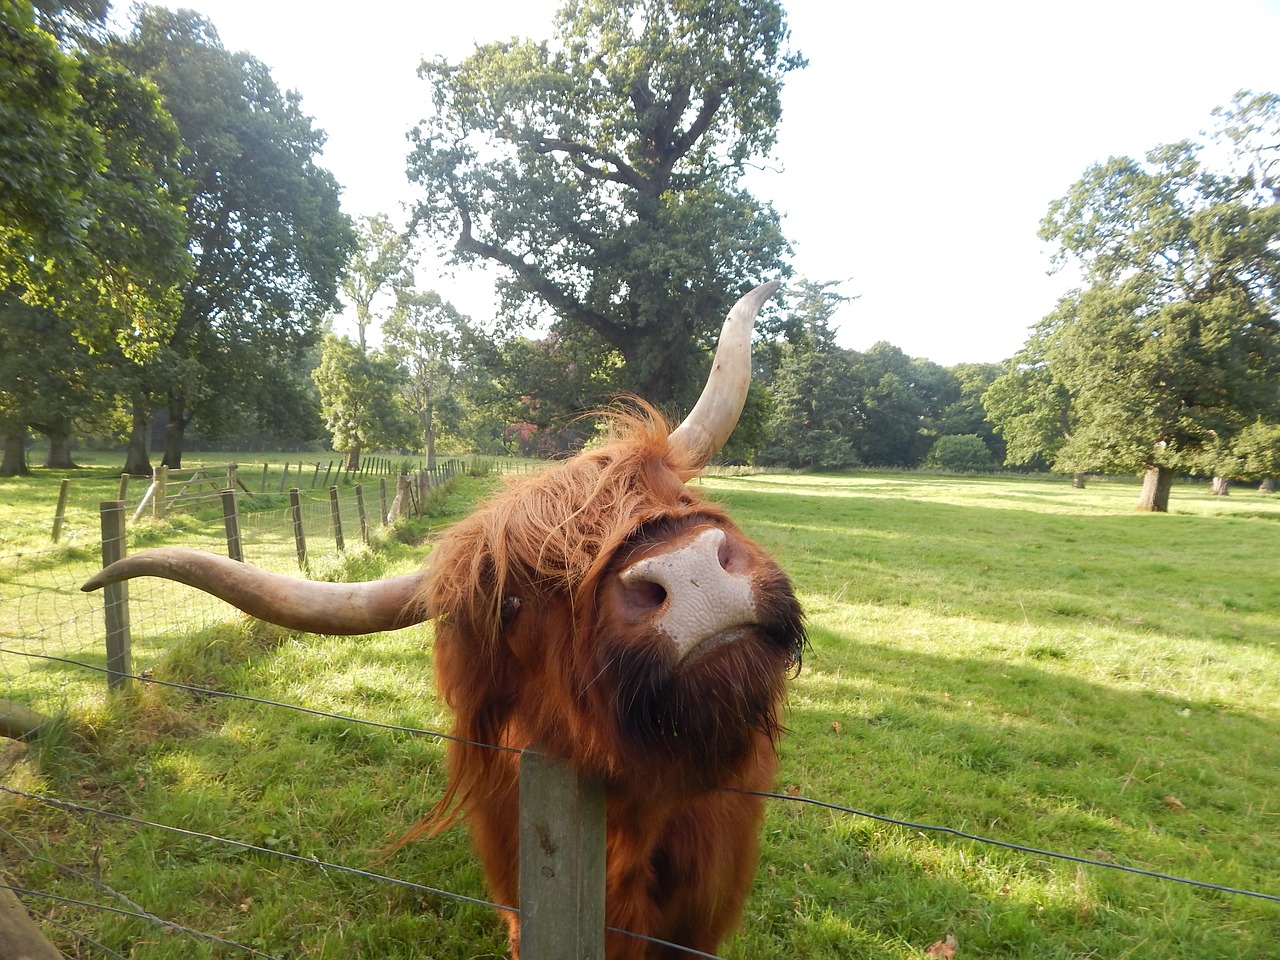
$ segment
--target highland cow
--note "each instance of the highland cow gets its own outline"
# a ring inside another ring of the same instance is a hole
[[[442,536],[421,573],[368,584],[322,584],[268,573],[199,551],[163,547],[123,559],[86,584],[86,590],[132,576],[154,575],[183,581],[224,598],[252,615],[293,628],[332,634],[366,633],[435,619],[437,687],[454,714],[445,796],[411,835],[437,829],[460,815],[468,823],[494,902],[519,905],[518,754],[482,746],[531,747],[566,760],[603,785],[606,803],[606,917],[610,927],[712,952],[737,924],[755,872],[763,800],[775,777],[779,714],[787,675],[798,666],[804,639],[801,610],[786,575],[724,513],[686,485],[724,444],[742,409],[750,374],[750,341],[754,317],[777,283],[753,289],[729,313],[704,394],[684,422],[672,430],[650,406],[614,416],[612,441],[532,477],[518,479]],[[611,932],[606,945],[610,959],[680,956],[676,949]],[[512,955],[519,955],[519,918],[508,914]]]

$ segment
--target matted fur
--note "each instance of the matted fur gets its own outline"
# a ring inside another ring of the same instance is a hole
[[[612,441],[534,476],[516,480],[449,531],[430,558],[418,602],[435,613],[437,687],[455,714],[453,735],[475,743],[451,742],[448,749],[449,782],[440,804],[409,836],[441,828],[461,813],[468,822],[495,901],[518,905],[518,756],[475,744],[537,748],[564,758],[605,784],[608,813],[607,912],[613,926],[711,951],[737,921],[755,869],[760,799],[715,789],[726,785],[762,791],[773,783],[779,707],[788,670],[797,665],[804,640],[800,609],[785,575],[714,505],[685,485],[699,468],[671,450],[668,425],[652,408],[640,403],[637,411],[612,416]],[[668,639],[637,628],[611,610],[605,587],[630,559],[710,526],[722,529],[748,563],[761,624],[746,636],[677,669]],[[611,936],[607,951],[610,958],[664,956],[641,940]],[[510,919],[513,954],[518,956],[518,919]]]

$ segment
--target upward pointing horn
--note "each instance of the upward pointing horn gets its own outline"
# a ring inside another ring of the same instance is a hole
[[[721,450],[737,423],[745,403],[751,376],[751,343],[755,320],[762,305],[780,286],[780,281],[773,281],[756,287],[737,301],[724,323],[708,380],[695,406],[684,420],[669,436],[671,446],[681,452],[691,453],[698,467],[705,465]]]

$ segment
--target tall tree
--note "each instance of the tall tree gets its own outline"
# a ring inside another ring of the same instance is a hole
[[[898,347],[881,340],[858,356],[855,365],[856,374],[863,386],[860,403],[861,421],[854,441],[861,460],[869,465],[909,467],[919,465],[937,434],[937,426],[947,408],[959,398],[959,385],[954,375],[932,361],[910,357]]]
[[[373,303],[380,295],[387,294],[394,296],[411,288],[413,281],[413,257],[408,237],[395,229],[387,215],[379,213],[372,216],[361,217],[356,226],[356,244],[341,281],[342,293],[353,305],[358,333],[357,342],[362,352],[367,349],[367,329],[374,323]]]
[[[986,447],[995,464],[1003,463],[1006,453],[1006,444],[987,416],[982,398],[996,378],[1004,372],[1004,365],[993,363],[961,363],[946,369],[955,380],[959,393],[954,400],[943,407],[936,428],[939,437],[977,435]]]
[[[768,388],[769,404],[767,439],[756,455],[757,463],[807,469],[837,469],[857,465],[860,461],[851,439],[863,420],[860,407],[862,385],[854,374],[854,352],[838,347],[829,322],[838,306],[847,299],[834,291],[832,284],[802,283],[782,325],[785,340],[764,353],[773,367]]]
[[[181,289],[181,309],[161,356],[138,377],[139,426],[150,421],[148,403],[162,402],[168,409],[164,464],[180,467],[185,429],[195,416],[242,380],[278,376],[277,360],[298,358],[318,339],[320,320],[337,305],[337,281],[355,240],[350,220],[339,209],[339,187],[330,173],[315,163],[325,139],[302,111],[299,94],[280,91],[266,66],[248,54],[227,52],[211,23],[193,12],[142,7],[132,34],[112,48],[118,57],[156,85],[186,144],[183,171],[194,186],[186,211],[188,243],[194,263],[191,276]],[[150,463],[131,460],[126,470],[147,473]]]
[[[320,392],[323,416],[333,439],[335,449],[347,451],[346,470],[359,469],[361,450],[367,447],[401,447],[414,445],[414,423],[400,399],[405,373],[398,364],[379,351],[365,351],[348,338],[326,333],[322,341],[321,360],[313,375]]]
[[[476,335],[469,322],[454,306],[433,291],[402,291],[395,309],[383,327],[386,355],[406,373],[402,388],[403,402],[416,419],[428,469],[436,466],[436,442],[442,423],[457,429],[460,411],[454,395],[461,371],[460,364],[465,347],[474,342]]]
[[[486,261],[501,268],[500,291],[507,315],[531,319],[550,310],[562,333],[583,329],[626,359],[621,385],[660,403],[686,403],[704,380],[698,369],[728,306],[744,287],[787,271],[781,260],[788,250],[776,213],[740,186],[745,163],[768,153],[775,141],[783,77],[805,61],[787,50],[788,29],[778,0],[569,0],[557,15],[552,42],[515,41],[483,45],[459,65],[436,59],[420,71],[431,85],[435,114],[414,132],[409,174],[425,189],[414,218],[462,263]]]
[[[1222,476],[1234,441],[1251,422],[1280,420],[1280,327],[1276,316],[1280,269],[1280,203],[1250,161],[1234,172],[1213,170],[1202,161],[1202,144],[1189,141],[1153,148],[1143,162],[1121,157],[1090,167],[1065,197],[1052,204],[1040,235],[1059,244],[1059,258],[1078,261],[1088,286],[1068,294],[1038,327],[1009,372],[992,385],[987,408],[1010,443],[1010,455],[1024,457],[1041,446],[1057,470],[1070,471],[1138,472],[1145,478],[1138,508],[1166,512],[1172,481],[1180,471]],[[1230,125],[1213,138],[1240,160],[1275,147],[1254,137],[1274,129],[1280,100],[1241,93]]]

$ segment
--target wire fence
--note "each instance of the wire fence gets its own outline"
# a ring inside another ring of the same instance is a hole
[[[0,701],[0,729],[9,736],[31,733],[44,720],[91,698],[112,670],[102,640],[106,627],[102,595],[80,591],[80,585],[101,567],[101,558],[80,533],[71,544],[0,557],[0,673],[13,700]],[[152,675],[152,667],[176,638],[226,621],[227,605],[193,588],[150,578],[135,582],[128,613],[133,632],[133,667],[123,675],[137,684],[176,688],[202,698],[247,701],[265,710],[282,710],[343,724],[356,724],[441,740],[454,739],[437,730],[375,720],[198,685],[161,680]],[[56,850],[35,850],[8,831],[0,831],[10,874],[24,862],[41,863],[78,880],[98,897],[83,899],[24,884],[7,874],[0,878],[0,888],[17,896],[30,912],[52,927],[60,924],[48,905],[63,904],[134,919],[163,931],[247,955],[276,959],[261,946],[188,926],[150,911],[137,892],[125,892],[99,868],[89,872],[59,861]],[[519,912],[518,908],[382,873],[239,839],[129,815],[108,805],[89,804],[0,783],[0,794],[61,812],[71,819],[95,818],[197,839],[223,848],[501,911]],[[1115,862],[1037,848],[945,826],[898,819],[835,802],[791,794],[743,791],[776,803],[793,804],[1070,863],[1271,902],[1280,902],[1280,893],[1227,886]],[[245,559],[259,567],[297,573],[301,555],[296,546],[300,512],[296,504],[240,513],[239,525]],[[354,498],[306,501],[301,508],[301,527],[314,557],[334,553],[338,524],[358,531],[361,521]],[[227,548],[227,530],[222,517],[209,519],[218,490],[188,501],[194,515],[177,523],[183,544],[220,553]],[[694,958],[714,955],[608,926],[611,932],[671,948]],[[65,931],[97,956],[123,955],[75,930]],[[150,545],[150,527],[133,532],[138,546]],[[386,518],[385,493],[378,491],[378,522]]]

